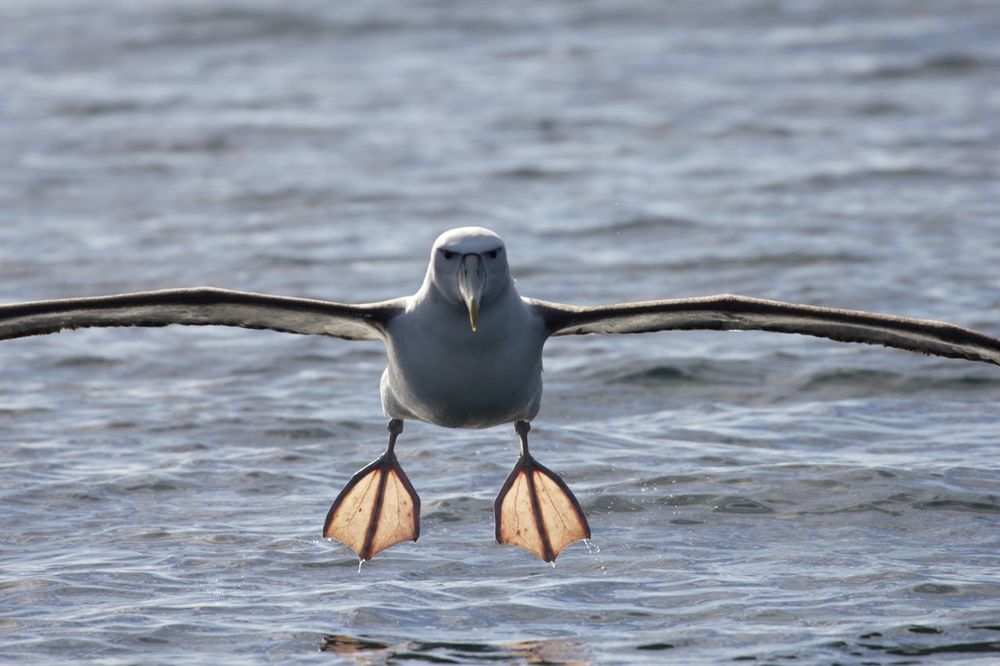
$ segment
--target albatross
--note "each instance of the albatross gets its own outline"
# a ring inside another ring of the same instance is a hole
[[[844,342],[877,344],[918,353],[1000,364],[1000,340],[969,329],[943,322],[729,295],[585,306],[567,305],[520,296],[510,273],[505,244],[497,233],[481,227],[462,227],[442,233],[434,242],[423,283],[414,295],[372,303],[354,304],[201,287],[0,305],[0,340],[88,327],[195,325],[220,325],[384,343],[388,362],[380,380],[381,405],[388,420],[388,445],[383,454],[354,474],[332,504],[324,523],[323,536],[343,542],[363,561],[396,544],[419,538],[420,499],[396,457],[395,445],[407,418],[453,428],[483,428],[512,423],[520,442],[520,455],[494,502],[496,541],[525,548],[550,563],[570,544],[590,537],[590,527],[577,499],[558,475],[535,460],[529,451],[528,435],[542,398],[542,351],[548,338],[569,335],[642,333],[672,330],[758,330],[816,336]]]

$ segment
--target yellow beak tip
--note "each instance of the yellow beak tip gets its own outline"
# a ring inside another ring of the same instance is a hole
[[[470,322],[471,328],[473,332],[478,332],[478,309],[474,303],[470,309]]]

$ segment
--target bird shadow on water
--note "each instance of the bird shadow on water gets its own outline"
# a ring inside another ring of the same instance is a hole
[[[494,662],[574,666],[592,663],[593,657],[582,643],[558,639],[488,643],[412,640],[404,639],[396,643],[340,634],[324,635],[320,651],[335,653],[362,664],[414,662],[439,663],[461,663]],[[904,660],[892,662],[899,664],[920,663],[906,659],[948,655],[976,659],[989,655],[1000,655],[1000,633],[1000,625],[980,624],[952,630],[922,625],[910,625],[863,633],[853,640],[848,639],[813,646],[798,654],[736,654],[731,660],[741,662],[774,663],[778,661],[823,656],[834,659],[834,663],[846,655],[852,658],[880,659],[886,657]],[[660,642],[633,646],[637,654],[663,651],[678,647],[695,647],[683,639],[680,645]]]
[[[329,634],[324,636],[320,651],[334,653],[352,658],[359,663],[390,663],[405,662],[452,663],[495,662],[575,666],[591,663],[582,645],[576,642],[557,639],[497,643],[453,642],[417,640],[404,640],[394,643],[340,634]]]

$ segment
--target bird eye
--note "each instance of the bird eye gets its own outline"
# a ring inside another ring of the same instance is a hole
[[[442,249],[441,252],[443,256],[446,260],[450,260],[456,256],[455,252],[444,249]]]
[[[498,255],[498,249],[494,249],[486,253],[491,259],[495,259]]]

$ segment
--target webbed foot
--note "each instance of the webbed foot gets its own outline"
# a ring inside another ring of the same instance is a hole
[[[416,541],[419,536],[420,499],[394,455],[394,444],[403,427],[402,420],[394,419],[389,422],[389,444],[384,454],[355,473],[333,503],[327,515],[322,536],[341,541],[353,550],[362,561],[370,560],[381,551],[394,545],[409,540]]]
[[[507,478],[494,503],[497,542],[501,544],[513,544],[527,549],[546,562],[553,562],[567,546],[579,540],[589,538],[591,533],[587,520],[576,498],[562,479],[556,474],[536,461],[528,452],[527,437],[530,426],[527,421],[517,421],[514,427],[521,440],[521,452],[514,468]]]

